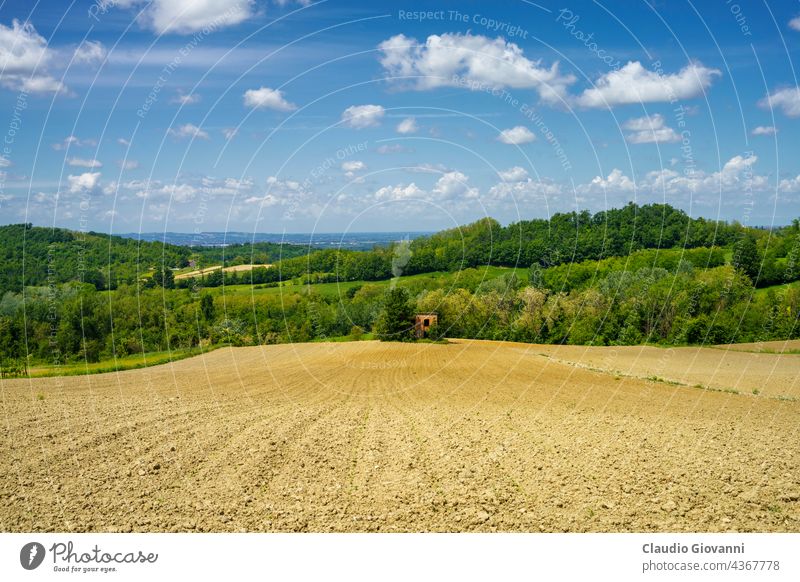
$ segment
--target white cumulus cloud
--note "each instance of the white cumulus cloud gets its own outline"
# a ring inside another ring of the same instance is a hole
[[[380,62],[389,80],[395,84],[418,90],[424,90],[447,86],[452,86],[470,89],[503,88],[535,89],[544,101],[556,102],[565,95],[567,87],[575,81],[575,76],[560,73],[558,62],[543,67],[541,60],[532,60],[526,57],[519,46],[500,37],[494,39],[479,35],[452,33],[429,35],[423,44],[414,38],[399,34],[379,43],[378,48],[381,53]]]
[[[720,195],[725,195],[725,201],[736,201],[745,193],[759,193],[774,192],[776,185],[771,185],[768,177],[755,171],[757,156],[737,156],[731,158],[717,171],[711,172],[696,168],[690,172],[669,168],[663,168],[647,172],[639,180],[627,175],[622,170],[614,168],[605,176],[597,176],[588,181],[574,185],[557,182],[547,178],[536,180],[525,178],[518,181],[505,181],[497,183],[489,189],[487,200],[502,203],[533,203],[545,201],[551,202],[558,206],[573,205],[577,202],[601,207],[610,203],[619,204],[623,201],[663,201],[665,196],[673,200],[690,199],[699,205],[714,204]],[[800,192],[800,176],[779,181],[778,188],[783,192],[791,193]],[[514,178],[522,174],[517,171],[513,171]]]
[[[414,199],[419,199],[425,197],[425,192],[413,182],[407,185],[384,186],[375,192],[374,197],[379,201],[396,201]]]
[[[71,147],[94,147],[97,145],[97,141],[93,139],[81,139],[73,135],[69,135],[60,142],[52,143],[52,148],[57,151],[65,150]]]
[[[626,193],[635,191],[636,185],[632,179],[624,174],[621,170],[614,168],[607,177],[597,176],[588,183],[578,185],[575,190],[581,194],[606,194],[608,191]]]
[[[758,102],[759,106],[765,109],[771,109],[778,108],[782,110],[784,114],[790,117],[800,117],[800,88],[796,87],[791,87],[778,90],[771,94],[769,94]]]
[[[503,180],[507,182],[518,182],[524,180],[528,177],[528,172],[523,168],[518,166],[514,166],[514,167],[504,170],[498,172],[499,177]]]
[[[479,193],[478,189],[469,185],[469,177],[458,171],[447,171],[439,177],[432,189],[428,190],[421,188],[414,182],[406,184],[388,185],[380,188],[374,192],[373,197],[376,202],[401,201],[418,200],[416,201],[435,200],[442,202],[455,202],[476,199]]]
[[[680,141],[680,137],[672,128],[667,126],[662,114],[654,114],[654,115],[631,119],[623,124],[623,128],[632,131],[626,137],[627,141],[634,144],[659,143],[675,142]]]
[[[381,105],[371,105],[351,106],[344,110],[341,116],[342,122],[346,126],[359,129],[378,126],[385,114],[385,110]]]
[[[778,187],[781,192],[790,193],[795,193],[800,192],[800,175],[796,176],[797,177],[786,179],[782,179],[779,183]]]
[[[168,184],[161,188],[160,193],[165,195],[176,202],[187,202],[193,199],[198,190],[194,186],[187,184]]]
[[[489,189],[489,197],[494,200],[501,201],[508,201],[527,202],[542,201],[555,198],[563,194],[564,188],[562,185],[551,180],[534,180],[530,178],[526,178],[518,181],[507,181],[496,184]]]
[[[0,84],[7,88],[14,90],[24,90],[31,93],[68,93],[65,85],[48,74],[47,67],[53,58],[53,53],[48,47],[45,39],[37,33],[33,25],[29,22],[22,23],[14,19],[10,27],[0,24]]]
[[[709,88],[715,78],[721,75],[719,70],[708,68],[697,62],[692,62],[675,74],[659,74],[659,72],[647,69],[638,61],[631,61],[620,69],[606,73],[596,80],[593,87],[587,89],[574,100],[580,106],[591,108],[598,108],[629,104],[656,102],[668,102],[678,99],[686,99],[696,97]]]
[[[89,192],[93,191],[98,187],[101,174],[98,172],[88,172],[78,175],[68,175],[69,192],[74,193]]]
[[[208,133],[196,126],[190,123],[188,123],[176,128],[169,128],[168,133],[174,137],[180,139],[186,138],[205,139],[209,139]]]
[[[137,181],[133,181],[124,187],[139,185],[141,188],[134,194],[140,198],[144,198],[150,200],[172,200],[173,202],[182,203],[193,200],[198,191],[198,188],[188,183],[174,183],[170,184],[148,183],[141,183]]]
[[[105,58],[108,52],[100,41],[84,41],[75,49],[73,60],[75,63],[79,63],[93,65],[101,63]]]
[[[503,143],[513,145],[519,145],[532,142],[535,140],[535,136],[527,127],[521,126],[515,126],[517,127],[506,129],[501,131],[497,139]]]
[[[756,136],[765,136],[774,135],[777,133],[777,129],[773,126],[757,126],[751,131],[751,135]]]
[[[409,117],[402,120],[396,127],[396,131],[401,134],[412,134],[417,132],[419,128],[414,117]]]
[[[458,171],[452,171],[444,174],[438,179],[432,191],[433,195],[439,199],[448,200],[454,200],[473,199],[478,197],[478,189],[468,185],[469,177]]]
[[[170,101],[173,103],[177,103],[185,106],[195,104],[201,101],[201,96],[196,93],[185,94],[180,92]]]
[[[212,32],[221,28],[238,24],[253,16],[254,0],[108,0],[110,4],[123,8],[132,8],[137,11],[143,9],[139,18],[142,24],[160,34],[166,33],[189,34],[197,32]]]
[[[367,166],[363,161],[357,160],[350,160],[342,163],[341,167],[345,172],[345,176],[350,179],[354,178],[357,172],[364,170]]]
[[[263,208],[290,204],[290,203],[299,205],[300,202],[307,201],[311,198],[311,192],[301,183],[295,180],[281,180],[274,176],[270,176],[266,183],[267,187],[265,193],[251,196],[244,200],[246,204],[256,204]]]
[[[754,192],[765,191],[770,187],[768,177],[755,173],[753,166],[758,161],[758,156],[743,156],[737,155],[728,160],[719,171],[709,173],[699,169],[688,174],[669,169],[664,169],[648,172],[638,185],[640,190],[665,193],[670,195],[689,194],[706,194],[716,192],[733,193],[746,190]]]
[[[272,109],[280,111],[291,111],[296,109],[296,106],[285,99],[282,91],[263,86],[258,89],[251,89],[246,91],[243,96],[244,104],[248,107],[260,109]]]

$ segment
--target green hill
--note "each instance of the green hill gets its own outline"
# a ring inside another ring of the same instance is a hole
[[[78,281],[93,284],[97,290],[114,289],[123,284],[130,284],[160,268],[179,269],[189,266],[189,260],[195,260],[199,265],[244,262],[254,257],[260,263],[272,262],[282,256],[297,256],[308,252],[304,246],[257,243],[253,245],[232,245],[224,248],[202,247],[189,247],[137,240],[93,232],[82,233],[59,228],[36,227],[29,224],[0,225],[0,296],[7,291],[20,292],[24,286],[46,286]]]

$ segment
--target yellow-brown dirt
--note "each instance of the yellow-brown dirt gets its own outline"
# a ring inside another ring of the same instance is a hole
[[[179,280],[202,276],[221,269],[225,272],[245,272],[253,270],[257,268],[270,268],[274,265],[268,264],[245,264],[243,265],[239,265],[222,268],[221,265],[214,266],[175,275],[174,279]]]
[[[2,408],[0,471],[0,530],[9,531],[800,531],[800,355],[687,348],[576,348],[460,340],[449,344],[319,343],[221,349],[207,355],[147,369],[94,376],[0,381]]]

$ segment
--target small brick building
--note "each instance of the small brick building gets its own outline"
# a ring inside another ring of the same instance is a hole
[[[414,333],[417,339],[426,337],[431,326],[437,324],[438,320],[438,315],[434,313],[427,313],[423,314],[419,314],[415,315]]]

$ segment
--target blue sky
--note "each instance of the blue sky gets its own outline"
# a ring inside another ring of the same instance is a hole
[[[798,136],[800,96],[795,65],[800,45],[800,2],[564,2],[305,2],[249,0],[108,0],[60,2],[3,2],[0,8],[0,155],[0,223],[29,222],[106,232],[228,230],[269,232],[435,230],[491,216],[505,223],[577,209],[601,210],[630,202],[667,202],[697,215],[757,225],[784,224],[800,214],[800,162]]]

